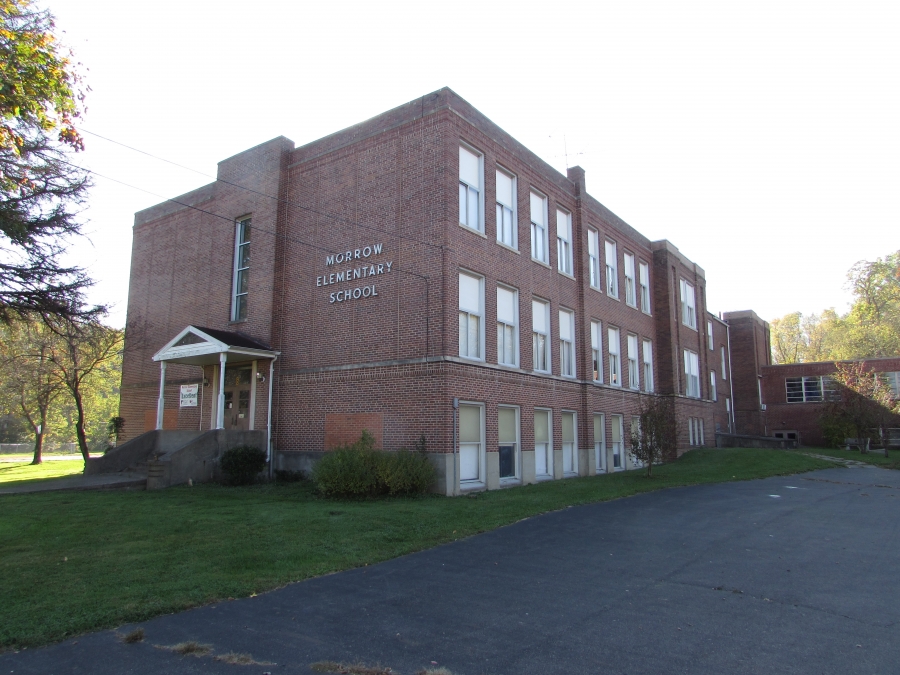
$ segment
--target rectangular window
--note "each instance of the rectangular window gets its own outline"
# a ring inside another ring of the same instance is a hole
[[[496,175],[496,213],[497,241],[516,250],[517,248],[516,188],[516,176],[497,168]]]
[[[602,330],[600,321],[592,320],[591,325],[592,368],[593,373],[592,378],[595,382],[603,382],[602,361]]]
[[[695,398],[700,398],[699,360],[697,354],[689,350],[684,350],[684,363],[686,386],[686,395]]]
[[[613,456],[613,470],[622,470],[624,467],[623,426],[623,415],[611,415],[611,438],[611,448]]]
[[[726,353],[725,348],[723,345],[720,349],[721,359],[721,374],[723,381],[729,379],[727,378],[726,359]]]
[[[680,283],[680,295],[682,315],[682,320],[683,324],[693,329],[697,328],[696,320],[695,297],[695,291],[693,285],[681,278]]]
[[[481,214],[482,210],[481,203],[483,167],[483,157],[468,148],[460,146],[459,151],[459,190],[460,224],[480,232],[483,231]]]
[[[251,218],[245,218],[236,222],[235,249],[233,271],[233,288],[231,314],[231,321],[243,321],[247,319],[248,313],[248,302],[251,229]]]
[[[533,259],[545,263],[549,263],[549,257],[547,239],[547,201],[546,197],[532,191],[530,197],[531,239],[531,254]]]
[[[651,314],[650,300],[649,277],[649,264],[641,262],[639,266],[640,296],[641,300],[641,310],[647,314]]]
[[[535,474],[538,479],[552,477],[553,467],[552,434],[552,424],[551,411],[546,409],[535,409],[534,418],[535,428],[534,432],[535,444]]]
[[[497,338],[498,342],[497,353],[498,363],[511,366],[518,366],[519,361],[518,350],[518,296],[516,290],[498,286],[497,291]]]
[[[710,399],[713,401],[717,401],[717,377],[715,371],[710,371]]]
[[[516,407],[500,406],[498,410],[499,474],[501,480],[513,481],[519,477],[519,409]]]
[[[636,289],[635,268],[635,258],[633,254],[624,251],[623,255],[625,286],[625,302],[630,306],[637,307]]]
[[[577,475],[578,471],[578,455],[576,437],[576,414],[573,412],[564,412],[562,414],[562,444],[563,466],[563,476],[570,476]]]
[[[818,376],[806,376],[802,377],[792,377],[785,380],[787,403],[802,403],[821,402],[832,397],[837,391],[836,386],[831,378]]]
[[[588,229],[588,244],[589,264],[590,284],[591,288],[600,289],[601,285],[600,274],[599,233],[592,229]]]
[[[900,372],[886,372],[885,374],[887,382],[891,389],[892,393],[894,399],[900,399]]]
[[[638,354],[638,340],[637,335],[627,334],[627,354],[628,362],[629,388],[637,390],[640,388],[639,377]]]
[[[620,333],[618,328],[608,328],[609,371],[609,383],[614,386],[622,386],[620,363]]]
[[[712,321],[707,321],[707,332],[708,350],[714,350],[713,337],[713,326]]]
[[[560,349],[560,375],[566,377],[575,377],[575,364],[574,357],[575,353],[574,342],[574,313],[568,310],[559,310],[559,317]]]
[[[688,417],[689,445],[696,447],[703,446],[705,445],[704,432],[704,424],[702,418]]]
[[[459,406],[459,444],[460,484],[462,488],[478,486],[484,484],[484,427],[483,422],[484,406],[477,404],[461,404]]]
[[[609,296],[614,298],[618,298],[618,278],[617,263],[616,244],[607,240],[605,243],[606,269],[606,291]]]
[[[642,345],[644,388],[645,392],[654,392],[654,387],[653,358],[652,342],[649,340],[644,340]]]
[[[459,277],[459,355],[466,358],[479,359],[484,359],[483,344],[483,330],[484,282],[483,278],[460,272]]]
[[[533,331],[533,370],[543,372],[549,372],[550,356],[550,303],[538,300],[533,300],[532,307]]]
[[[571,214],[561,209],[557,209],[557,239],[558,249],[557,253],[558,261],[558,270],[563,273],[573,275],[572,250],[572,229]]]
[[[606,459],[605,417],[603,413],[593,415],[594,446],[596,473],[607,473]]]

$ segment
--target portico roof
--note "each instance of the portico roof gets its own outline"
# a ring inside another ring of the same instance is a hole
[[[187,326],[152,357],[154,361],[176,362],[197,365],[218,364],[223,353],[226,361],[243,361],[259,359],[273,359],[280,354],[267,346],[249,337],[236,333],[203,327]]]

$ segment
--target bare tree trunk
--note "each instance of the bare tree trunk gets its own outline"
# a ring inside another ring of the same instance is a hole
[[[85,416],[82,398],[80,388],[76,379],[76,384],[71,390],[76,407],[77,413],[76,428],[75,428],[78,445],[86,463],[90,458],[86,436],[84,428],[85,424]]]
[[[35,431],[35,440],[33,454],[33,460],[31,461],[31,465],[38,465],[42,464],[42,457],[43,435],[44,437],[43,431],[39,432]]]

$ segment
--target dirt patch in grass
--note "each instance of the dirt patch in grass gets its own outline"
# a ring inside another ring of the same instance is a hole
[[[158,646],[158,648],[164,649],[185,656],[203,657],[208,655],[212,651],[212,646],[208,644],[204,644],[194,641],[185,641],[172,646]]]
[[[120,641],[127,644],[134,644],[143,641],[145,634],[144,628],[140,627],[118,636]]]
[[[250,654],[230,652],[229,653],[213,656],[214,660],[234,665],[276,665],[273,663],[256,661]]]
[[[311,669],[316,672],[329,673],[335,673],[341,675],[395,675],[390,667],[375,666],[367,666],[361,663],[353,664],[348,664],[330,661],[320,661],[310,665]]]

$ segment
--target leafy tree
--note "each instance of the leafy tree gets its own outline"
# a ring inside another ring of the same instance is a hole
[[[29,0],[0,0],[0,321],[8,322],[15,316],[23,317],[34,313],[71,319],[98,316],[100,308],[87,308],[81,301],[83,290],[92,283],[82,268],[64,265],[60,260],[67,239],[81,232],[76,210],[84,201],[89,184],[87,173],[67,161],[68,153],[83,149],[83,142],[74,125],[82,111],[83,89],[77,66],[55,37],[53,19],[48,11],[35,9]]]
[[[675,409],[675,399],[671,396],[651,396],[641,395],[639,399],[639,423],[632,426],[631,437],[631,449],[630,453],[635,460],[644,464],[647,468],[647,476],[652,478],[652,468],[654,463],[658,463],[676,458],[679,427]]]

